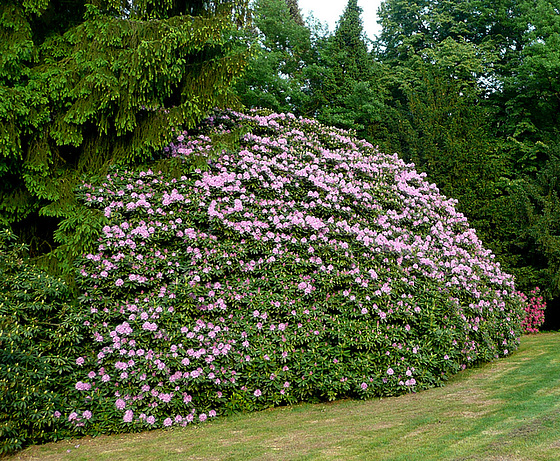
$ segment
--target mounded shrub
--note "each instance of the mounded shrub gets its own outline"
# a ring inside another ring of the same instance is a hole
[[[291,115],[216,113],[196,133],[182,133],[166,153],[183,167],[178,175],[114,170],[101,184],[84,184],[78,194],[87,206],[103,210],[110,223],[104,228],[97,252],[85,256],[78,267],[84,325],[89,329],[95,353],[79,357],[75,365],[84,371],[75,384],[81,400],[66,419],[83,431],[117,431],[187,424],[228,412],[260,409],[280,404],[348,396],[361,398],[404,393],[439,385],[452,374],[472,364],[508,355],[518,346],[523,311],[511,277],[503,272],[454,206],[456,202],[441,195],[436,187],[395,155],[385,155],[366,142],[354,138],[350,133]],[[205,158],[200,168],[188,167]]]
[[[72,427],[60,423],[61,412],[70,407],[70,401],[75,399],[73,388],[76,379],[75,360],[80,350],[83,356],[85,348],[81,333],[84,328],[79,324],[75,307],[75,298],[63,280],[45,273],[28,261],[26,246],[17,243],[15,235],[6,229],[0,229],[0,455],[20,449],[28,444],[55,440],[72,434]]]

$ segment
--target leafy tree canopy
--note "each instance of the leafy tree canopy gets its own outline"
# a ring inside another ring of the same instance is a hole
[[[244,76],[238,81],[236,89],[242,102],[248,107],[266,107],[279,112],[291,112],[300,113],[304,112],[303,107],[307,105],[304,84],[306,69],[312,62],[311,49],[311,34],[309,29],[300,23],[301,17],[293,17],[292,8],[296,2],[287,2],[283,0],[257,0],[254,5],[254,27],[253,34],[259,44],[257,56],[248,65]]]

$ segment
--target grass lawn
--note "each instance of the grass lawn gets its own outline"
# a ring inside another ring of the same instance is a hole
[[[345,460],[349,459],[410,461],[443,460],[541,460],[545,461],[560,460],[560,333],[545,333],[534,336],[523,337],[520,350],[511,357],[460,373],[444,387],[398,397],[364,401],[339,401],[321,404],[305,404],[222,418],[204,425],[133,434],[88,438],[30,447],[9,460],[112,460],[277,460],[286,459],[309,460]]]

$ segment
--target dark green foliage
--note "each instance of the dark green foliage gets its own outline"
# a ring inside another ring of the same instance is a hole
[[[73,219],[72,191],[82,173],[102,172],[111,164],[133,164],[151,159],[169,142],[172,129],[193,126],[211,108],[233,104],[229,87],[244,65],[248,47],[235,37],[237,25],[243,23],[246,12],[244,0],[198,1],[140,1],[130,7],[127,2],[112,0],[92,2],[35,0],[22,3],[13,1],[2,2],[0,13],[0,220],[17,224],[30,215],[39,220],[41,216]]]
[[[403,123],[391,123],[400,135],[391,137],[391,146],[424,170],[443,192],[459,200],[459,208],[466,214],[485,242],[516,277],[518,288],[529,291],[539,284],[548,298],[557,294],[554,236],[558,234],[558,224],[555,218],[556,196],[553,152],[557,151],[560,104],[558,95],[560,39],[560,3],[536,0],[486,2],[482,1],[410,2],[387,0],[382,5],[380,13],[383,29],[377,51],[379,58],[391,71],[387,86],[390,96],[388,104],[398,112]]]
[[[355,0],[350,0],[339,20],[334,35],[319,43],[319,57],[320,63],[324,70],[322,78],[315,80],[314,96],[318,102],[315,116],[323,123],[349,129],[356,129],[361,137],[367,137],[366,126],[374,120],[379,122],[380,108],[380,101],[378,85],[373,79],[376,70],[376,66],[368,51],[361,18],[362,11]]]
[[[349,0],[347,5],[342,15],[339,20],[333,39],[336,52],[335,59],[340,58],[339,70],[342,75],[353,78],[355,80],[363,80],[370,79],[372,75],[371,59],[368,53],[365,36],[361,19],[362,9],[358,5],[356,0]]]
[[[511,151],[517,161],[516,167],[521,174],[535,174],[548,158],[547,151],[557,143],[560,132],[560,1],[548,2],[537,0],[522,2],[523,10],[522,20],[525,33],[515,66],[511,66],[504,78],[503,94],[497,95],[500,105],[498,132],[509,139]]]
[[[518,263],[516,269],[527,290],[538,284],[547,298],[560,296],[558,273],[558,236],[560,232],[560,224],[558,220],[558,161],[560,126],[560,13],[560,1],[527,0],[519,3],[518,27],[524,31],[516,56],[505,68],[503,79],[503,91],[494,98],[498,107],[495,132],[504,139],[504,150],[514,162],[511,181],[507,183],[511,196],[510,207],[514,211],[513,220],[517,229],[516,238],[511,246]],[[549,303],[549,309],[554,307],[554,303]]]
[[[73,390],[75,362],[79,352],[87,351],[88,345],[82,342],[81,326],[72,306],[75,302],[72,293],[62,280],[51,276],[28,263],[25,245],[17,244],[14,234],[3,228],[0,232],[0,455],[18,449],[27,444],[57,439],[65,435],[64,425],[55,415],[55,411],[64,411],[68,404],[67,397]]]
[[[523,178],[510,182],[508,186],[511,192],[513,218],[520,231],[518,244],[519,248],[517,252],[523,255],[523,265],[533,269],[525,275],[530,278],[532,285],[548,287],[549,295],[558,296],[560,292],[560,207],[558,178],[560,177],[560,160],[558,156],[558,147],[555,152],[550,152],[550,157],[544,164],[535,179]]]
[[[448,38],[435,48],[426,50],[421,54],[411,56],[406,65],[393,70],[391,84],[394,98],[403,102],[400,108],[402,123],[394,128],[402,141],[396,148],[406,160],[412,161],[421,169],[429,173],[430,180],[436,183],[445,195],[459,200],[459,209],[467,215],[481,236],[498,254],[503,254],[495,240],[499,240],[495,224],[504,212],[494,203],[502,198],[503,192],[497,185],[501,177],[508,175],[511,165],[499,152],[501,145],[491,134],[489,124],[492,113],[484,101],[484,89],[480,87],[474,76],[479,75],[492,65],[493,54],[482,52],[476,45]]]

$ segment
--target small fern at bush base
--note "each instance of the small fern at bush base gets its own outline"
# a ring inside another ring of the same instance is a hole
[[[0,454],[11,452],[31,443],[54,440],[74,432],[72,426],[65,422],[61,423],[59,416],[70,406],[69,395],[76,392],[73,388],[75,381],[75,359],[85,348],[81,341],[80,326],[71,308],[75,298],[61,279],[50,276],[27,262],[25,247],[16,243],[15,236],[6,229],[0,229]]]
[[[73,385],[82,395],[73,412],[63,416],[78,429],[88,432],[128,431],[187,424],[229,412],[248,411],[301,401],[400,394],[439,385],[454,373],[470,365],[508,355],[516,349],[521,331],[522,304],[510,276],[502,272],[489,251],[485,250],[464,217],[455,211],[455,202],[440,195],[438,189],[395,155],[385,155],[346,132],[286,114],[248,114],[216,113],[197,133],[182,133],[168,149],[169,158],[186,162],[183,175],[178,177],[152,172],[113,171],[102,183],[83,185],[78,195],[85,204],[104,213],[108,219],[96,252],[85,255],[79,266],[82,324],[89,329],[94,353],[80,357],[81,378]],[[232,133],[240,133],[234,149],[213,141]],[[193,158],[207,158],[204,168],[187,168]]]
[[[543,324],[545,319],[544,314],[546,307],[546,303],[540,293],[539,287],[537,287],[530,292],[529,296],[520,292],[519,295],[524,302],[524,317],[522,323],[523,331],[527,334],[534,334],[539,332],[539,327]]]

